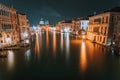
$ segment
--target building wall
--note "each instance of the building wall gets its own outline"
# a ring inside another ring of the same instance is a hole
[[[76,20],[75,25],[75,31],[79,31],[77,30],[81,29],[81,20]]]
[[[19,42],[19,36],[17,32],[16,16],[16,10],[13,8],[12,7],[8,7],[2,4],[0,4],[0,36],[1,34],[0,39],[0,45],[1,43],[0,48],[2,46],[6,46],[12,44],[17,44],[15,43]]]
[[[120,15],[120,13],[114,12],[106,12],[104,13],[103,13],[93,16],[89,18],[89,26],[87,34],[87,38],[92,41],[103,45],[109,45],[113,44],[114,40],[115,40],[114,37],[116,35],[118,35],[117,31],[115,30],[119,27],[116,27],[120,25],[116,24],[117,22],[118,24],[118,20],[114,20],[116,19],[113,17]],[[118,31],[119,33],[119,30]]]
[[[20,37],[20,40],[23,41],[24,41],[29,38],[30,34],[30,25],[26,15],[24,14],[17,14],[18,21],[19,31],[20,35],[19,33]]]
[[[72,20],[72,31],[75,31],[75,27],[76,25],[75,20]]]
[[[119,46],[120,48],[120,13],[111,13],[111,20],[113,24],[114,28],[113,31],[113,38],[112,38],[115,43],[115,45]]]
[[[61,32],[71,32],[72,30],[72,22],[68,22],[62,21],[58,23],[58,24],[60,28],[59,28]]]
[[[89,18],[89,25],[87,34],[87,38],[92,41],[103,45],[106,45],[109,38],[107,37],[109,36],[108,33],[109,23],[110,13],[104,13],[102,14],[96,15]]]
[[[78,31],[82,29],[84,29],[86,32],[88,28],[88,24],[89,22],[88,17],[80,17],[82,18],[73,19],[72,22],[72,31]]]

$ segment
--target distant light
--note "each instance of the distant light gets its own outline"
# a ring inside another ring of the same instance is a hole
[[[29,40],[26,40],[25,43],[30,43]]]
[[[82,39],[85,39],[85,35],[82,35]]]
[[[115,42],[112,43],[115,44]]]
[[[110,46],[111,44],[111,42],[107,42],[107,46]]]

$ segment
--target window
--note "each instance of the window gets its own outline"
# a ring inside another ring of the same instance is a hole
[[[114,16],[112,16],[111,20],[113,23],[114,19]]]
[[[118,21],[120,21],[120,16],[118,16]]]
[[[82,22],[82,25],[84,25],[84,22]]]
[[[114,35],[113,38],[114,40],[116,37],[116,35]]]
[[[100,35],[100,43],[102,39],[102,38]]]
[[[101,23],[101,18],[98,18],[93,20],[95,21],[93,22],[97,23]]]
[[[103,43],[105,43],[105,38],[104,36]]]
[[[99,32],[99,27],[95,27],[93,30],[93,32]]]
[[[2,29],[5,29],[5,25],[3,23],[2,25]]]
[[[1,43],[3,43],[3,40],[1,40]]]
[[[105,27],[105,30],[104,35],[108,34],[107,33],[107,27]]]
[[[103,30],[103,27],[101,27],[101,34]]]
[[[2,15],[2,10],[0,10],[0,15]]]

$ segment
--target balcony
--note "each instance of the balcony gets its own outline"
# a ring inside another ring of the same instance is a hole
[[[9,32],[14,31],[14,29],[1,29],[1,31]]]

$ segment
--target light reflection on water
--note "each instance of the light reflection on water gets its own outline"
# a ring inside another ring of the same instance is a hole
[[[66,43],[65,47],[66,51],[65,49],[66,53],[66,60],[69,61],[70,49],[70,42],[69,33],[66,33],[65,36],[66,37],[65,42]]]
[[[63,33],[61,33],[61,42],[60,45],[61,43],[60,49],[61,47],[61,52],[63,52]]]
[[[84,41],[82,40],[81,47],[80,51],[81,49],[80,54],[80,68],[84,73],[87,67],[87,61],[86,50],[86,46]]]
[[[39,38],[39,34],[36,33],[36,37],[35,46],[35,60],[37,56],[38,60],[40,59],[40,47]],[[41,32],[40,34],[40,38],[43,38],[41,36]]]
[[[53,56],[56,57],[56,46],[57,48],[56,43],[56,32],[53,32]]]
[[[46,48],[48,52],[49,46],[49,32],[50,31],[46,30]]]
[[[13,51],[8,51],[8,66],[9,70],[12,70],[14,66],[14,55]]]
[[[31,49],[28,49],[25,53],[25,58],[29,63],[31,56]]]

